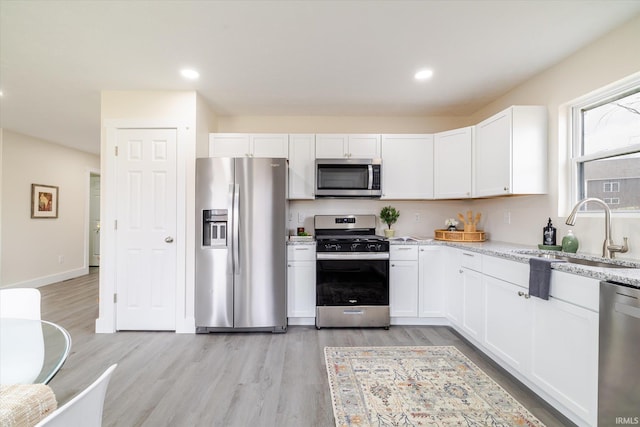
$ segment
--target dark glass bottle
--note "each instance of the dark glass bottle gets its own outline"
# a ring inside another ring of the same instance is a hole
[[[556,244],[556,229],[557,228],[553,227],[551,219],[549,218],[547,226],[543,228],[543,244],[549,246],[555,246]]]

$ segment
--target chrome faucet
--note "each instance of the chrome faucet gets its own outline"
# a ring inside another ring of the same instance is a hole
[[[611,221],[610,208],[603,200],[596,198],[586,198],[577,203],[568,217],[567,216],[566,224],[571,226],[575,225],[576,218],[578,211],[585,203],[592,202],[597,203],[603,206],[605,213],[605,239],[603,244],[602,257],[610,259],[614,258],[616,252],[624,253],[628,251],[627,237],[624,237],[624,245],[614,245],[611,236]]]

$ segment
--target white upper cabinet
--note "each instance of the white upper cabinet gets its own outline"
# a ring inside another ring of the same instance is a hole
[[[243,157],[249,154],[250,150],[249,134],[227,133],[222,133],[218,134],[209,134],[209,157]]]
[[[452,199],[467,198],[471,197],[472,181],[472,151],[473,127],[466,127],[459,129],[435,134],[434,139],[434,195],[436,199]]]
[[[371,159],[380,158],[381,148],[380,135],[374,134],[316,134],[316,158],[350,158]]]
[[[291,134],[289,137],[289,199],[314,199],[315,183],[315,134]]]
[[[547,192],[547,115],[545,106],[513,106],[477,124],[474,142],[474,176],[472,193],[474,197],[481,197],[518,194],[543,194]]]
[[[272,158],[288,158],[288,134],[251,134],[229,133],[211,133],[209,140],[209,157],[249,157]]]
[[[251,157],[270,158],[288,158],[288,134],[249,134],[250,139]]]
[[[399,134],[395,135],[382,135],[382,199],[432,199],[434,194],[433,185],[434,137],[430,134]]]

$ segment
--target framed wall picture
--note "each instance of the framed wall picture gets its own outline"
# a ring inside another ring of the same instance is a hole
[[[38,184],[32,184],[31,189],[31,218],[58,218],[58,187]]]

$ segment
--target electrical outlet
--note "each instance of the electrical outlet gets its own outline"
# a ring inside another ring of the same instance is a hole
[[[293,219],[293,214],[294,213],[290,212],[288,214],[288,221],[290,221],[290,223]]]
[[[421,222],[421,214],[419,213],[415,213],[415,222],[417,223]]]
[[[511,224],[511,212],[509,211],[505,211],[503,215],[503,222],[506,224]]]
[[[303,223],[304,223],[305,218],[304,213],[300,212],[299,214],[298,212],[298,223],[302,224]]]
[[[64,262],[64,255],[59,255],[58,258],[58,262],[59,264],[63,264]]]

